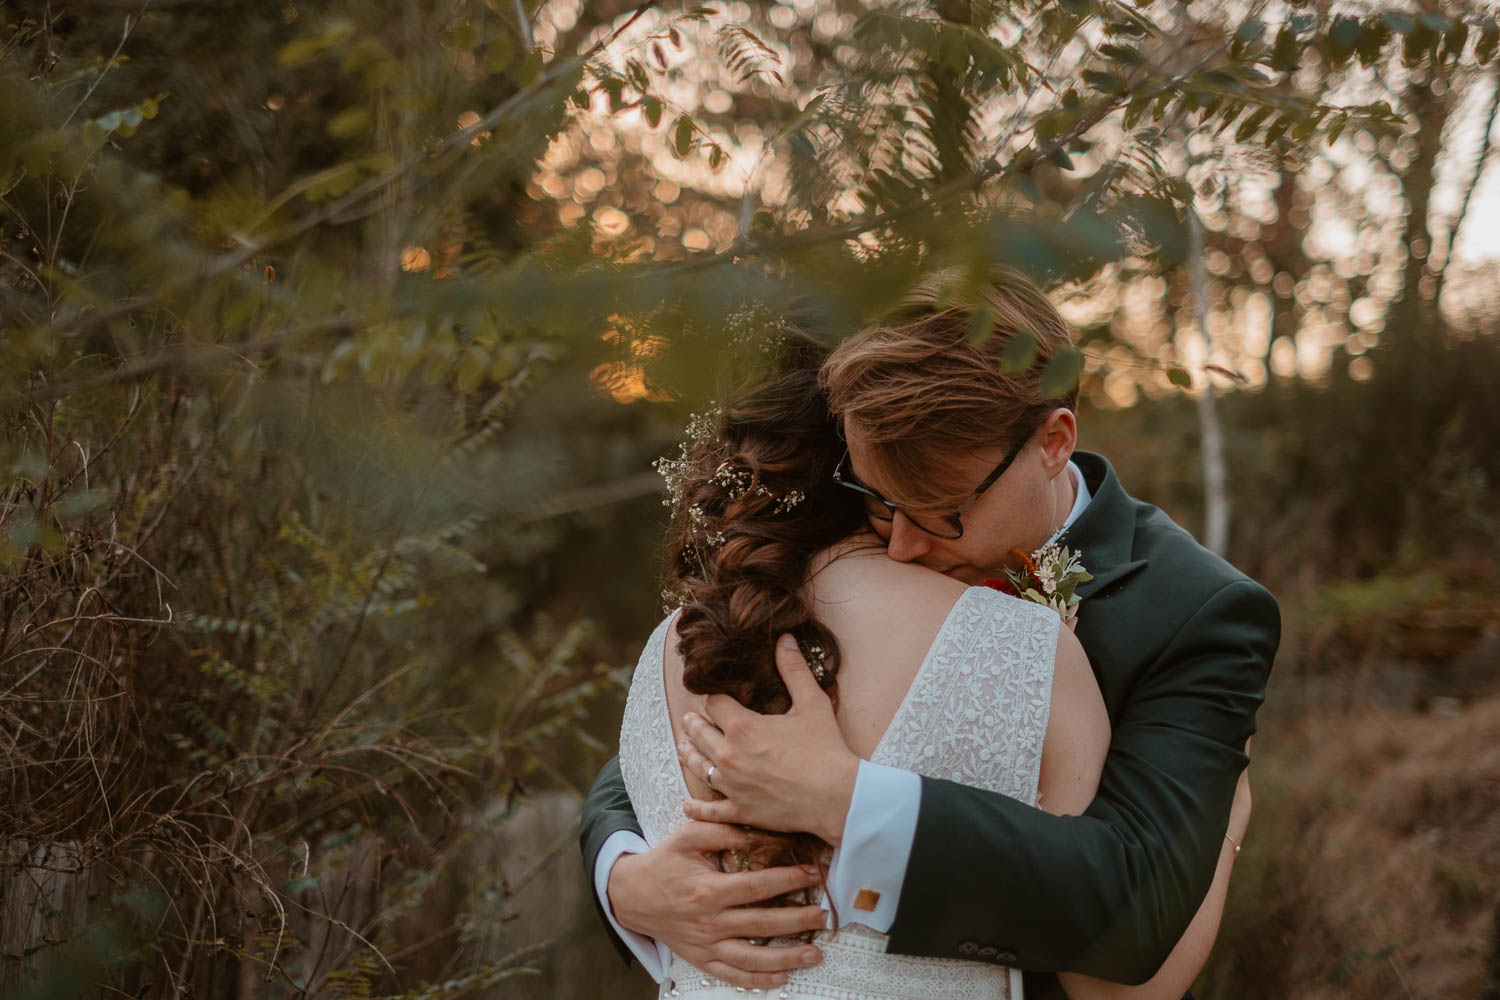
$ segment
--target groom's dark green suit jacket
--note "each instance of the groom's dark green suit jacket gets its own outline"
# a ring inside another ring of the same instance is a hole
[[[1210,886],[1237,782],[1279,639],[1279,611],[1269,592],[1202,547],[1159,509],[1127,496],[1105,458],[1081,451],[1073,456],[1093,494],[1089,506],[1068,530],[1065,543],[1080,554],[1094,579],[1078,589],[1082,601],[1076,631],[1092,662],[1111,721],[1112,738],[1097,797],[1083,817],[1056,817],[996,793],[924,777],[915,837],[887,950],[895,953],[993,962],[1027,969],[1027,1000],[1062,995],[1052,972],[1075,971],[1118,982],[1140,983],[1152,976],[1182,934]],[[615,760],[603,769],[583,811],[582,850],[589,873],[606,838],[618,829],[639,830]]]

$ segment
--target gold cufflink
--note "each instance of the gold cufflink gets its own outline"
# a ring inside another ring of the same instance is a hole
[[[868,889],[863,889],[858,891],[853,905],[855,909],[867,912],[873,912],[877,907],[880,897],[880,892]]]

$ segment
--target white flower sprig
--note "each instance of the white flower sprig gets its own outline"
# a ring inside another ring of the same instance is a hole
[[[717,439],[723,418],[723,409],[715,408],[706,412],[692,414],[686,427],[684,439],[679,445],[676,455],[659,457],[652,465],[666,482],[668,494],[663,501],[664,506],[675,508],[680,503],[686,484],[694,474],[695,464],[691,456],[691,450],[696,443]]]
[[[986,584],[1021,598],[1052,608],[1069,627],[1076,621],[1080,601],[1075,592],[1079,585],[1094,578],[1084,569],[1080,553],[1061,545],[1059,538],[1055,537],[1040,549],[1029,555],[1017,549],[1011,551],[1023,563],[1020,570],[1005,568],[1005,580],[985,580]]]

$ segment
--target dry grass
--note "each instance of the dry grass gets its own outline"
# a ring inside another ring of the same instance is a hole
[[[1433,609],[1417,607],[1392,614],[1377,631],[1390,635],[1422,635],[1421,641],[1386,648],[1390,656],[1366,655],[1341,672],[1273,677],[1272,700],[1254,749],[1255,810],[1214,959],[1199,985],[1202,1000],[1265,997],[1287,998],[1490,997],[1483,984],[1500,973],[1495,937],[1500,875],[1500,663],[1485,658],[1495,618],[1470,622],[1469,638],[1427,661],[1412,651],[1431,641],[1431,633],[1408,628],[1412,621],[1435,620]],[[1277,684],[1320,693],[1294,713],[1276,711]],[[1430,681],[1415,688],[1391,682],[1392,663],[1403,663]],[[1330,633],[1374,628],[1356,621],[1310,631],[1324,649],[1334,642]],[[1464,696],[1430,692],[1451,690],[1453,662],[1467,664]],[[1461,610],[1464,600],[1450,595],[1434,598]]]
[[[411,989],[426,969],[452,996],[505,976],[535,956],[499,940],[402,924],[445,877],[461,885],[443,925],[481,924],[507,905],[508,890],[460,867],[482,808],[550,778],[571,746],[594,695],[614,689],[592,656],[589,624],[535,616],[521,626],[506,583],[468,550],[504,560],[506,536],[455,502],[413,510],[419,490],[388,482],[361,495],[318,437],[299,454],[285,426],[267,418],[247,429],[217,410],[234,386],[176,384],[172,391],[102,392],[39,409],[5,425],[6,443],[21,455],[0,495],[0,994],[19,986],[34,998],[86,995],[96,988],[210,996],[317,996]],[[447,437],[434,441],[423,473],[437,494],[455,455]]]

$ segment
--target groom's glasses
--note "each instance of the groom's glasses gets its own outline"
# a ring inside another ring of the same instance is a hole
[[[965,530],[960,515],[975,504],[984,492],[998,480],[1017,458],[1024,445],[1024,438],[1023,444],[1017,447],[988,474],[965,502],[961,511],[948,515],[936,515],[900,511],[916,528],[941,539],[952,540],[962,537]],[[833,472],[833,479],[840,485],[861,494],[864,500],[865,513],[872,522],[890,524],[899,508],[875,491],[858,482],[849,466],[849,454],[847,449]]]

